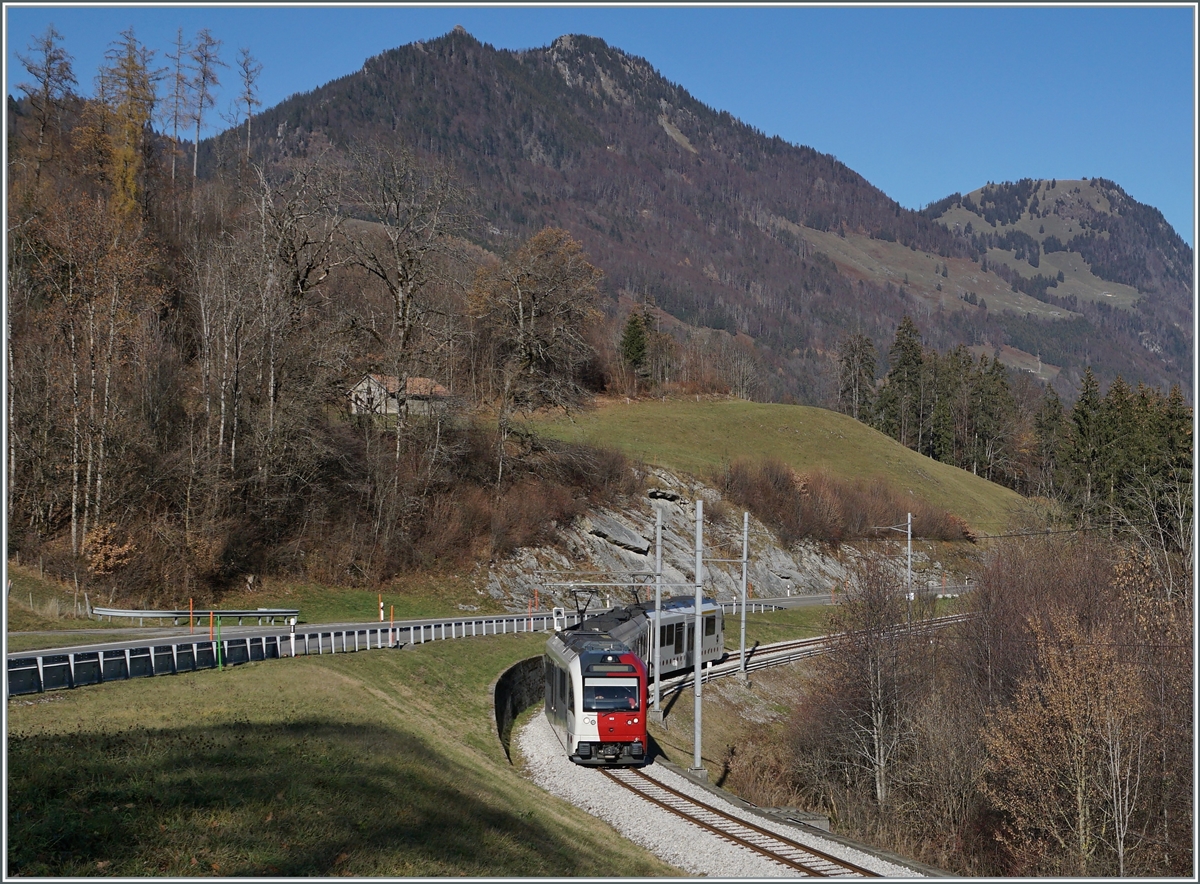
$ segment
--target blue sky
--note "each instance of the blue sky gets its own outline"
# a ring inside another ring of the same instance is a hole
[[[1113,180],[1137,200],[1158,207],[1185,240],[1195,245],[1196,12],[1191,4],[1153,7],[943,6],[720,6],[302,6],[166,5],[5,5],[6,91],[12,95],[27,76],[16,57],[52,22],[63,36],[82,90],[88,93],[106,47],[130,25],[163,65],[179,26],[189,38],[205,26],[223,43],[222,57],[230,62],[217,110],[226,111],[237,88],[232,66],[239,48],[246,47],[263,65],[259,91],[266,107],[361,68],[364,59],[401,44],[438,37],[460,24],[481,41],[506,50],[544,46],[563,33],[588,33],[649,62],[700,100],[772,135],[834,155],[906,207],[918,208],[951,193],[1024,177],[1069,179],[1098,176]]]

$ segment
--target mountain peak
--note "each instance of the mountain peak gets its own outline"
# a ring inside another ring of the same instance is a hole
[[[479,196],[486,220],[478,244],[502,249],[548,224],[570,230],[607,274],[612,310],[628,300],[649,301],[681,323],[753,338],[761,364],[761,398],[821,401],[829,384],[829,359],[849,327],[871,336],[881,351],[904,315],[916,317],[929,345],[942,349],[985,340],[1042,356],[1062,369],[1063,391],[1075,385],[1084,365],[1101,365],[1103,376],[1190,385],[1191,253],[1177,243],[1158,215],[1103,180],[995,183],[911,213],[831,155],[782,141],[702,103],[647,62],[593,36],[566,33],[540,49],[496,50],[457,27],[436,41],[389,49],[354,74],[259,114],[257,156],[302,155],[311,144],[406,140],[451,166]]]

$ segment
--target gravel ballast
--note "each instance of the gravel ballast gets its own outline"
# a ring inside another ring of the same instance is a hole
[[[519,732],[516,743],[531,779],[543,789],[608,822],[618,833],[691,875],[726,878],[803,877],[801,873],[723,839],[665,811],[607,779],[600,771],[571,763],[544,715],[538,714]],[[855,864],[891,878],[921,877],[914,871],[778,821],[751,814],[660,765],[649,764],[641,770],[658,781],[711,806]]]

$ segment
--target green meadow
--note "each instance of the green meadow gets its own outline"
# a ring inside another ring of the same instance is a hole
[[[616,448],[637,460],[706,478],[720,471],[723,465],[740,460],[778,459],[801,473],[821,471],[850,480],[882,478],[899,490],[923,499],[966,520],[977,532],[1000,533],[1023,504],[1019,494],[960,469],[926,458],[846,415],[814,407],[754,403],[737,400],[644,400],[627,402],[608,402],[566,418],[560,414],[537,419],[532,425],[545,435],[563,440]]]

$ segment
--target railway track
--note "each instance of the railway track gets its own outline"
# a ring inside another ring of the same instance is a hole
[[[601,772],[610,779],[648,801],[722,838],[749,849],[774,861],[810,876],[827,877],[882,877],[879,873],[869,870],[720,810],[674,789],[633,768],[600,768]]]
[[[835,637],[829,636],[782,641],[757,647],[747,652],[746,671],[750,672],[815,656],[828,650]],[[970,620],[973,614],[955,614],[907,625],[896,626],[897,631],[927,631],[945,628]],[[740,653],[736,650],[727,651],[726,661],[711,666],[704,671],[703,681],[734,675],[740,672]],[[664,679],[661,684],[663,691],[691,686],[694,673],[690,670]]]

